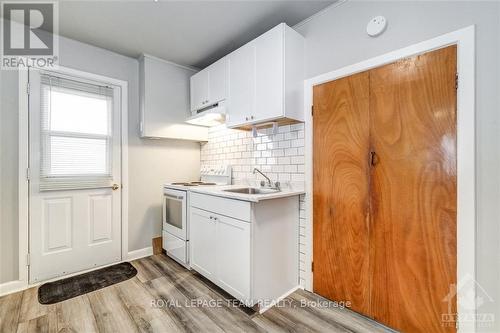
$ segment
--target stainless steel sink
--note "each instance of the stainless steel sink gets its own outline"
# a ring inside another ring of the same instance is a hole
[[[279,192],[281,190],[269,188],[237,188],[235,189],[227,189],[222,191],[228,192],[246,194],[267,194]]]

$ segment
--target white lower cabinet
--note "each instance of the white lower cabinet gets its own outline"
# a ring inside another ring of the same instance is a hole
[[[216,264],[214,255],[216,247],[216,225],[211,213],[198,209],[191,209],[190,224],[190,233],[191,267],[209,279],[214,281]]]
[[[241,221],[225,216],[216,216],[216,256],[217,260],[216,267],[216,275],[221,287],[234,296],[239,299],[246,299],[250,297],[250,223]]]
[[[299,204],[298,196],[267,200],[256,203],[191,192],[190,197],[190,262],[193,269],[248,306],[257,305],[262,312],[275,301],[296,288],[299,284],[298,279],[299,262],[298,257],[298,238]]]
[[[222,288],[239,299],[247,299],[250,295],[250,258],[249,254],[250,248],[250,223],[225,216],[219,215],[200,209],[191,207],[191,211],[190,226],[191,230],[190,234],[191,248],[191,267],[215,283],[219,283]]]

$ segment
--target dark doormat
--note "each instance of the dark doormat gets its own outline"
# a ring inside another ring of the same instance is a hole
[[[137,270],[128,262],[125,262],[86,273],[57,281],[43,284],[38,290],[38,299],[41,304],[53,304],[91,292],[129,279],[133,277],[137,274]]]

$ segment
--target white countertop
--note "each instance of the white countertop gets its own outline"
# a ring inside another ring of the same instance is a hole
[[[247,185],[240,184],[238,185],[215,185],[213,186],[209,185],[186,187],[167,185],[166,186],[170,188],[179,189],[196,193],[212,195],[227,198],[240,200],[245,201],[254,202],[258,202],[263,200],[267,200],[299,195],[306,193],[304,190],[291,188],[285,188],[278,192],[263,194],[249,194],[229,192],[223,191],[227,189],[232,189],[252,187]]]

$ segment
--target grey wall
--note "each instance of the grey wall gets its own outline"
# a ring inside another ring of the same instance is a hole
[[[500,32],[500,2],[428,1],[416,2],[396,1],[349,1],[335,7],[331,7],[322,14],[295,28],[306,37],[306,65],[308,78],[351,64],[449,32],[474,24],[476,25],[476,83],[477,106],[476,110],[477,154],[477,280],[496,302],[485,302],[477,311],[485,313],[494,313],[496,317],[495,327],[484,327],[484,331],[500,331],[500,261],[498,241],[500,234],[499,226],[500,218],[500,88],[499,84],[500,70],[499,62]],[[365,31],[366,24],[373,16],[384,15],[388,20],[388,27],[385,33],[377,38],[369,38]]]
[[[161,235],[161,186],[164,182],[173,180],[184,181],[195,179],[199,174],[200,160],[200,143],[174,140],[144,140],[139,138],[139,107],[138,64],[137,60],[65,38],[60,38],[60,64],[66,67],[128,81],[128,116],[129,126],[128,130],[129,148],[129,252],[151,246],[151,238]],[[17,192],[17,165],[18,90],[17,71],[1,71],[1,145],[0,210],[0,284],[17,278],[18,247]]]
[[[161,236],[161,200],[162,192],[161,185],[168,180],[186,181],[194,179],[199,176],[200,160],[200,143],[174,140],[148,140],[139,138],[139,66],[137,60],[72,40],[65,38],[60,39],[60,65],[127,81],[129,86],[129,118],[129,246],[129,251],[137,250],[150,246],[152,237]]]
[[[0,119],[0,283],[18,279],[18,166],[18,81],[18,75],[17,71],[0,71]]]

